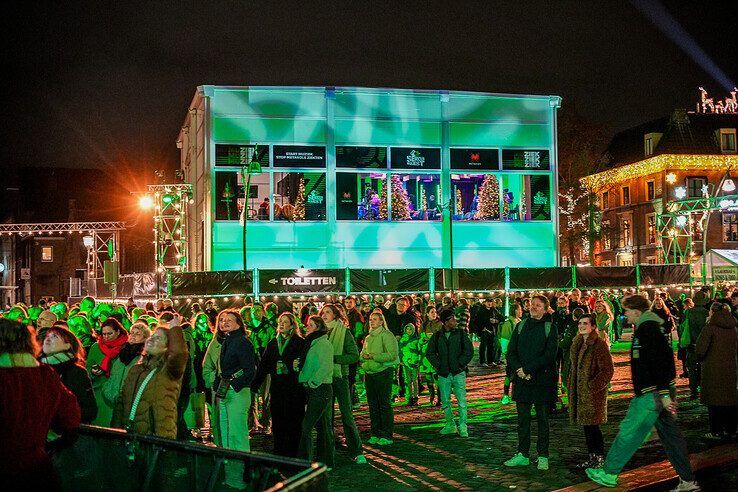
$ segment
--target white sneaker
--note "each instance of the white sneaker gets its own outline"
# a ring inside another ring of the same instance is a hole
[[[441,435],[445,435],[456,434],[458,430],[455,424],[456,423],[448,423],[441,429],[440,433]]]
[[[517,453],[514,457],[504,462],[504,465],[510,467],[522,466],[526,466],[530,465],[530,459],[522,455],[522,453]]]
[[[700,487],[696,481],[685,481],[680,478],[679,483],[676,488],[675,488],[670,492],[688,492],[699,491]]]
[[[538,470],[544,470],[544,471],[549,469],[549,461],[547,457],[538,457],[538,461],[537,466]]]
[[[469,436],[468,432],[468,428],[466,424],[461,424],[459,427],[459,433],[460,437],[464,438],[468,438]]]

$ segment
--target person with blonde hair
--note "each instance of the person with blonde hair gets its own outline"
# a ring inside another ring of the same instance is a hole
[[[360,357],[362,368],[365,373],[365,381],[371,428],[370,444],[388,445],[393,443],[394,416],[392,406],[392,388],[396,368],[399,364],[399,349],[397,339],[387,326],[385,318],[381,310],[375,310],[369,317],[370,332],[365,339]]]
[[[596,320],[596,326],[598,333],[607,343],[609,348],[611,342],[610,337],[612,324],[614,320],[614,317],[609,303],[602,299],[595,301],[594,308],[594,312]]]

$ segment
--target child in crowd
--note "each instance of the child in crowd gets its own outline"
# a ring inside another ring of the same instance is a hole
[[[411,323],[407,323],[403,329],[403,334],[399,341],[400,358],[403,372],[404,373],[405,391],[407,406],[418,406],[418,372],[421,359],[421,355],[419,347],[419,339],[416,327]]]

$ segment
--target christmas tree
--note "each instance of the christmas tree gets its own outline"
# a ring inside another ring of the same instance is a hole
[[[478,208],[475,215],[475,219],[480,220],[499,220],[500,216],[499,193],[499,184],[496,176],[492,174],[486,176],[480,190],[478,202]]]
[[[379,212],[379,217],[381,220],[385,220],[388,218],[387,209],[387,200],[386,191],[387,185],[381,187],[380,197]]]
[[[227,212],[227,220],[231,220],[231,203],[233,202],[234,194],[231,189],[229,182],[226,182],[225,187],[222,194],[222,202],[225,203]]]
[[[295,204],[294,216],[294,220],[305,220],[305,185],[304,178],[300,176],[298,191]]]
[[[463,212],[462,194],[460,189],[457,186],[455,194],[456,202],[456,213],[458,214],[462,214]]]
[[[427,197],[426,194],[425,187],[421,187],[421,209],[425,211],[428,207]]]
[[[392,219],[393,220],[410,220],[410,201],[406,190],[399,175],[392,175],[391,180]],[[382,198],[380,206],[380,219],[385,220],[387,216],[386,193],[385,186],[382,190]]]

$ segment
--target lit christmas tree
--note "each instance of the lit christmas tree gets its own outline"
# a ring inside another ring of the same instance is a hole
[[[381,220],[385,220],[388,218],[387,209],[387,198],[386,193],[387,185],[381,187],[380,197],[379,212],[379,217]]]
[[[462,194],[460,189],[457,186],[455,194],[456,202],[456,213],[458,214],[462,214],[463,212]]]
[[[298,193],[297,194],[294,213],[294,220],[305,220],[305,185],[304,178],[301,177],[299,181]]]
[[[421,209],[425,211],[428,207],[427,197],[426,194],[425,187],[421,187]]]
[[[234,194],[230,187],[230,183],[226,181],[225,187],[222,194],[222,202],[225,203],[227,212],[227,220],[231,220],[231,203],[233,202]]]
[[[410,220],[410,203],[408,194],[399,175],[393,175],[391,180],[392,218],[394,220]]]
[[[492,174],[486,176],[483,182],[479,193],[478,208],[475,215],[475,219],[480,220],[499,220],[500,216],[499,193],[499,184],[496,176]]]

